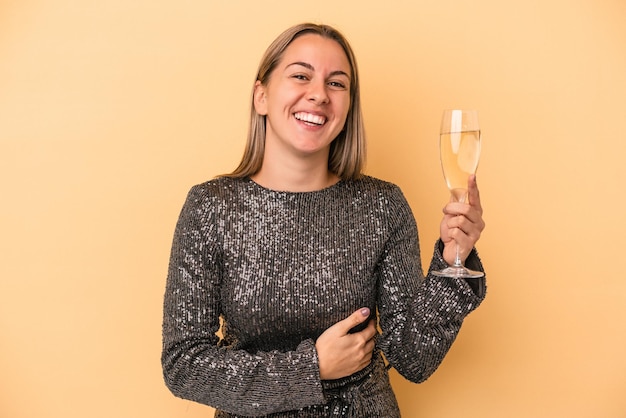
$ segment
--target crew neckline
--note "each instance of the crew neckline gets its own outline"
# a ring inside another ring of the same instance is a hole
[[[255,181],[250,177],[246,177],[242,179],[257,189],[262,190],[267,192],[276,193],[287,195],[309,195],[326,192],[333,190],[341,186],[345,181],[341,178],[336,182],[332,184],[321,189],[308,191],[294,191],[274,189],[264,186],[260,184]]]

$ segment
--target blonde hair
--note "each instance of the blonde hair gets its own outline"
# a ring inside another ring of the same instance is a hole
[[[366,152],[366,144],[360,97],[360,91],[357,64],[353,51],[345,37],[337,30],[327,25],[321,25],[310,23],[304,23],[291,27],[278,36],[268,48],[261,60],[255,82],[259,81],[262,85],[267,85],[274,70],[282,58],[287,47],[297,38],[306,34],[315,34],[335,41],[342,47],[348,59],[351,71],[350,78],[350,106],[343,129],[331,144],[328,165],[329,170],[344,180],[360,178],[365,164]],[[257,113],[254,104],[254,89],[253,87],[250,123],[246,145],[242,159],[238,167],[231,173],[225,176],[240,178],[252,176],[260,170],[263,162],[266,131],[266,117]]]

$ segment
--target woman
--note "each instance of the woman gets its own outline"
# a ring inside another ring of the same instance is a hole
[[[407,379],[420,383],[435,371],[455,338],[466,315],[480,304],[485,294],[485,279],[463,280],[422,275],[416,222],[405,199],[397,186],[362,174],[365,146],[356,62],[349,44],[339,32],[325,25],[303,24],[288,29],[275,40],[262,59],[253,90],[251,124],[247,146],[239,167],[232,173],[192,187],[181,213],[174,237],[165,297],[162,362],[166,384],[175,395],[217,408],[216,417],[400,417],[381,353]],[[454,247],[458,243],[463,258],[474,269],[483,270],[474,247],[484,227],[477,185],[473,177],[468,184],[470,204],[447,203],[430,269],[439,269],[454,261]],[[215,335],[221,327],[222,339]],[[376,311],[381,332],[377,331]]]

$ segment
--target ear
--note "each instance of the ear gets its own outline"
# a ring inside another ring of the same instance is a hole
[[[253,97],[253,101],[256,112],[260,115],[267,115],[267,91],[265,86],[258,80],[255,83]]]

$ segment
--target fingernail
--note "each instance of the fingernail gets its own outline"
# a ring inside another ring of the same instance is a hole
[[[360,310],[361,314],[365,317],[369,316],[370,312],[370,309],[368,308],[364,308]]]

